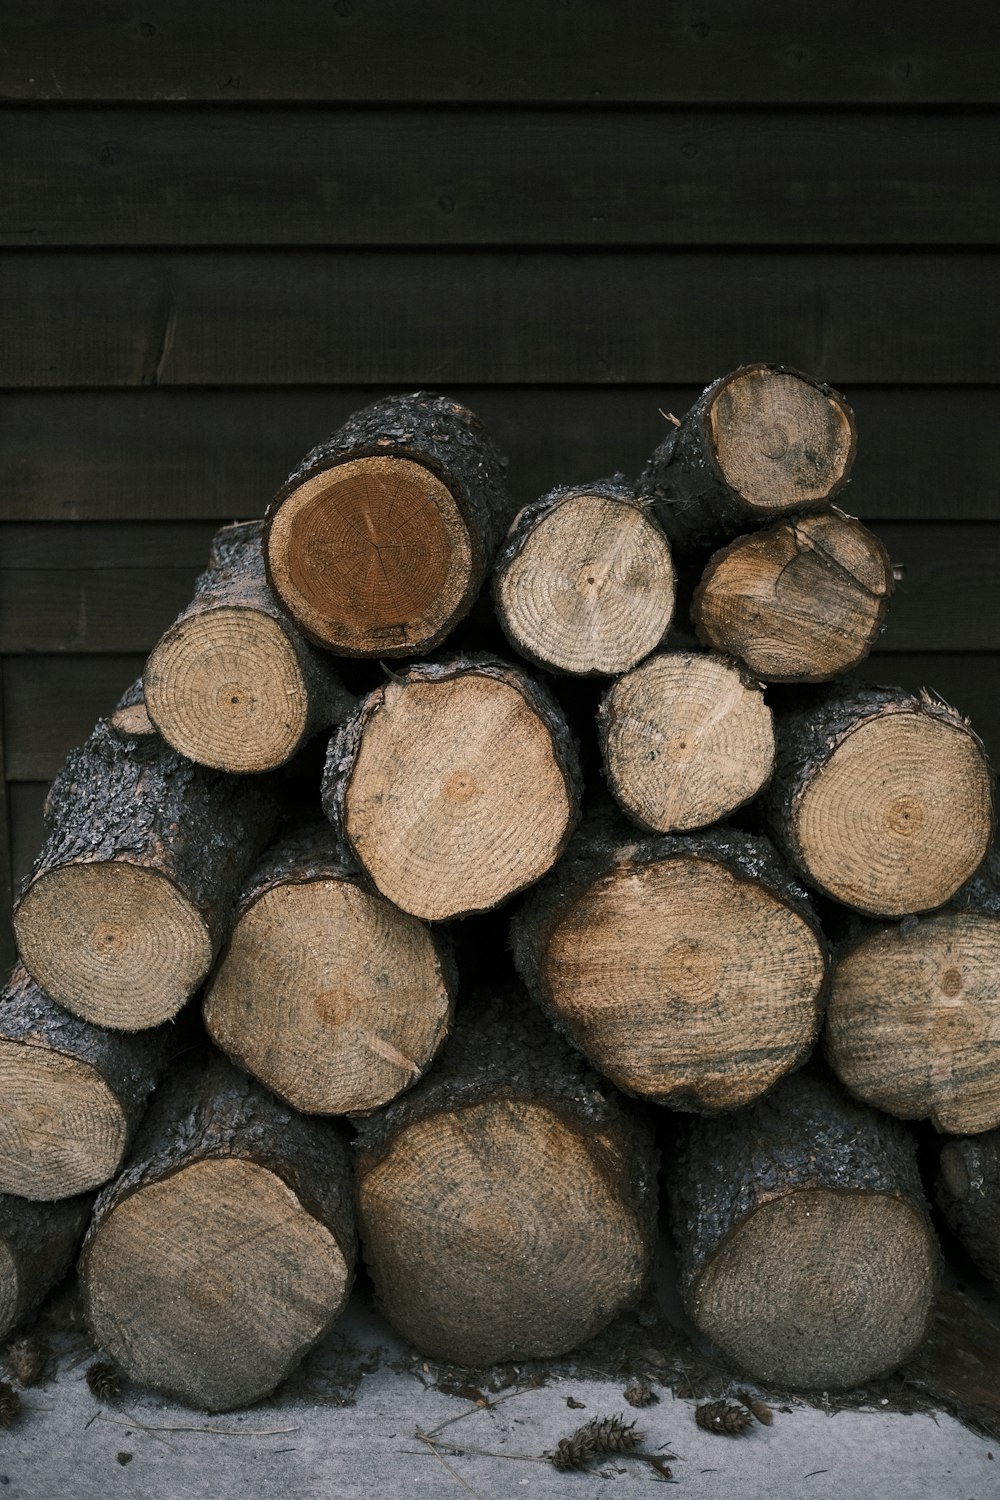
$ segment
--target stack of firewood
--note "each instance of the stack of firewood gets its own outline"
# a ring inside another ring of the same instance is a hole
[[[831,502],[848,480],[856,448],[853,415],[836,391],[794,371],[752,364],[714,383],[656,449],[641,477],[562,487],[519,510],[506,493],[505,462],[472,412],[427,393],[375,402],[302,461],[260,521],[223,529],[190,604],[154,647],[141,680],[69,758],[46,803],[48,837],[14,912],[20,962],[0,1006],[0,1335],[24,1323],[75,1258],[93,1336],[131,1378],[210,1410],[255,1401],[279,1383],[340,1315],[353,1278],[356,1224],[381,1308],[427,1356],[473,1365],[564,1353],[595,1333],[644,1289],[656,1244],[658,1155],[681,1285],[693,1323],[741,1370],[788,1388],[844,1388],[898,1365],[925,1335],[939,1256],[906,1119],[929,1119],[943,1133],[940,1198],[986,1271],[1000,1277],[1000,895],[991,878],[993,777],[969,723],[934,696],[844,681],[882,630],[894,574],[881,542]]]

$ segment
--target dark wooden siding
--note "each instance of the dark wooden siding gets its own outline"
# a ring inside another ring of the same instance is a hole
[[[510,456],[511,486],[526,501],[556,483],[638,469],[664,432],[663,412],[684,410],[703,383],[739,363],[760,358],[799,365],[843,388],[858,413],[860,456],[845,503],[878,529],[903,570],[888,629],[868,675],[933,689],[958,704],[1000,755],[1000,119],[1000,22],[991,3],[805,6],[797,0],[718,0],[664,5],[661,0],[516,0],[486,10],[459,0],[220,1],[211,7],[188,0],[8,0],[0,43],[4,194],[0,222],[0,693],[0,886],[26,872],[38,841],[43,791],[66,753],[141,669],[144,654],[186,599],[215,525],[258,513],[300,455],[373,395],[418,384],[451,392],[480,412]]]

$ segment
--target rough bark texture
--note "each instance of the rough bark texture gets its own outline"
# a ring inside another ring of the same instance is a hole
[[[793,881],[768,840],[723,826],[685,837],[667,835],[641,840],[604,808],[587,822],[554,872],[521,906],[512,923],[511,939],[517,968],[535,999],[584,1054],[622,1089],[680,1109],[714,1112],[744,1106],[805,1058],[815,1041],[820,1023],[826,971],[826,944],[806,893]]]
[[[348,1151],[344,1137],[334,1123],[303,1118],[217,1055],[188,1062],[159,1091],[123,1173],[99,1195],[79,1263],[87,1316],[97,1340],[132,1378],[203,1409],[218,1410],[244,1405],[269,1393],[326,1332],[346,1302],[353,1273],[355,1240]]]
[[[56,1004],[21,967],[17,967],[0,998],[0,1190],[35,1200],[58,1200],[98,1186],[116,1173],[168,1056],[169,1027],[132,1034],[111,1031],[86,1022]]]
[[[636,486],[641,500],[651,503],[678,559],[686,563],[702,559],[731,538],[770,521],[783,511],[819,508],[837,494],[850,477],[856,443],[853,415],[840,393],[809,376],[782,366],[745,365],[709,385],[678,427],[672,428],[650,459]],[[732,439],[745,448],[752,475],[726,452]]]
[[[833,1085],[808,1071],[795,1075],[740,1115],[679,1123],[664,1179],[686,1306],[696,1325],[739,1367],[762,1381],[786,1388],[849,1388],[904,1361],[926,1333],[937,1276],[938,1252],[917,1173],[914,1141],[901,1125],[848,1099]]]
[[[609,675],[628,670],[657,646],[668,630],[673,616],[675,576],[668,542],[647,509],[637,503],[635,493],[620,474],[593,484],[559,487],[518,513],[498,558],[493,577],[493,595],[498,618],[508,640],[521,655],[548,670],[576,675]]]
[[[436,1067],[416,1088],[361,1124],[357,1145],[357,1181],[362,1240],[379,1301],[390,1322],[427,1354],[467,1365],[563,1353],[590,1336],[639,1293],[648,1273],[654,1241],[657,1157],[647,1130],[513,988],[505,996],[476,997],[459,1017],[453,1039]]]
[[[267,583],[261,544],[263,522],[253,521],[223,527],[214,538],[207,570],[196,581],[193,600],[159,641],[148,659],[143,678],[146,705],[152,721],[168,743],[191,760],[222,770],[239,773],[267,771],[285,763],[310,736],[343,720],[354,704],[328,657],[309,644],[279,605]]]
[[[247,880],[231,940],[205,994],[205,1024],[219,1046],[299,1111],[338,1114],[375,1109],[417,1081],[448,1034],[456,982],[449,941],[371,892],[355,861],[326,821],[298,828],[275,842]]]
[[[33,1316],[50,1290],[60,1282],[71,1267],[91,1210],[94,1194],[87,1193],[55,1202],[38,1203],[5,1193],[0,1195],[0,1340],[4,1339]]]
[[[800,707],[776,713],[777,758],[767,800],[767,821],[772,835],[802,878],[845,905],[872,916],[901,916],[942,906],[976,871],[987,853],[994,825],[992,777],[983,744],[956,710],[924,693],[915,696],[899,688],[846,683],[817,696],[807,694]]]
[[[949,1141],[942,1146],[937,1183],[937,1200],[949,1224],[983,1275],[1000,1287],[1000,1131],[996,1130],[973,1138],[961,1138]]]
[[[45,809],[48,836],[15,910],[14,927],[22,962],[55,999],[91,1021],[127,1030],[149,1027],[174,1015],[202,981],[229,928],[234,900],[250,864],[271,836],[280,807],[273,782],[232,777],[192,764],[152,735],[129,736],[101,721],[83,746],[73,751],[50,789]]]
[[[331,741],[323,777],[322,808],[378,889],[406,912],[433,921],[490,909],[541,877],[562,854],[577,819],[581,786],[577,748],[561,711],[547,690],[523,672],[497,658],[483,655],[414,666],[370,694]]]
[[[471,606],[514,511],[503,480],[506,462],[474,413],[447,397],[418,392],[385,398],[354,414],[330,439],[312,451],[294,471],[267,510],[263,544],[270,583],[291,614],[314,640],[345,655],[395,657],[427,652],[442,641]],[[345,510],[335,496],[336,468],[357,464],[358,487],[344,492]],[[397,482],[406,487],[413,510],[401,518],[392,512]],[[392,460],[420,467],[384,469],[386,490],[379,494],[383,471],[364,462]],[[420,494],[420,471],[431,476],[435,484],[425,484],[426,504]]]

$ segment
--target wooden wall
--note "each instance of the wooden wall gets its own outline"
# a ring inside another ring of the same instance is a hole
[[[217,523],[257,514],[300,455],[373,395],[417,385],[450,391],[479,411],[510,455],[512,485],[525,501],[556,483],[637,469],[662,436],[665,410],[682,411],[707,380],[749,359],[792,363],[836,384],[855,405],[861,434],[855,480],[844,502],[878,529],[905,572],[871,676],[931,687],[960,705],[1000,756],[1000,299],[996,248],[1000,226],[1000,24],[993,3],[808,5],[787,0],[513,0],[494,8],[463,0],[134,0],[7,0],[0,39],[2,150],[0,646],[2,709],[0,885],[25,873],[38,846],[42,792],[66,753],[139,671],[146,652],[186,599]]]

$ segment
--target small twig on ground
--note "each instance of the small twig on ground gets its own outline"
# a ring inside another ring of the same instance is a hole
[[[282,1435],[302,1430],[301,1424],[294,1426],[263,1429],[249,1429],[239,1428],[227,1429],[204,1425],[179,1424],[175,1425],[149,1425],[134,1417],[124,1420],[100,1413],[101,1419],[115,1425],[134,1428],[152,1433],[163,1432],[191,1432],[230,1436],[259,1436]]]
[[[523,1387],[491,1400],[487,1400],[484,1405],[474,1404],[465,1411],[442,1422],[428,1432],[425,1436],[432,1438],[446,1427],[467,1417],[477,1412],[488,1410],[525,1393],[527,1388]]]
[[[429,1436],[416,1432],[416,1437],[425,1444],[434,1457],[451,1476],[478,1500],[483,1500],[481,1494],[462,1477],[445,1459]]]

